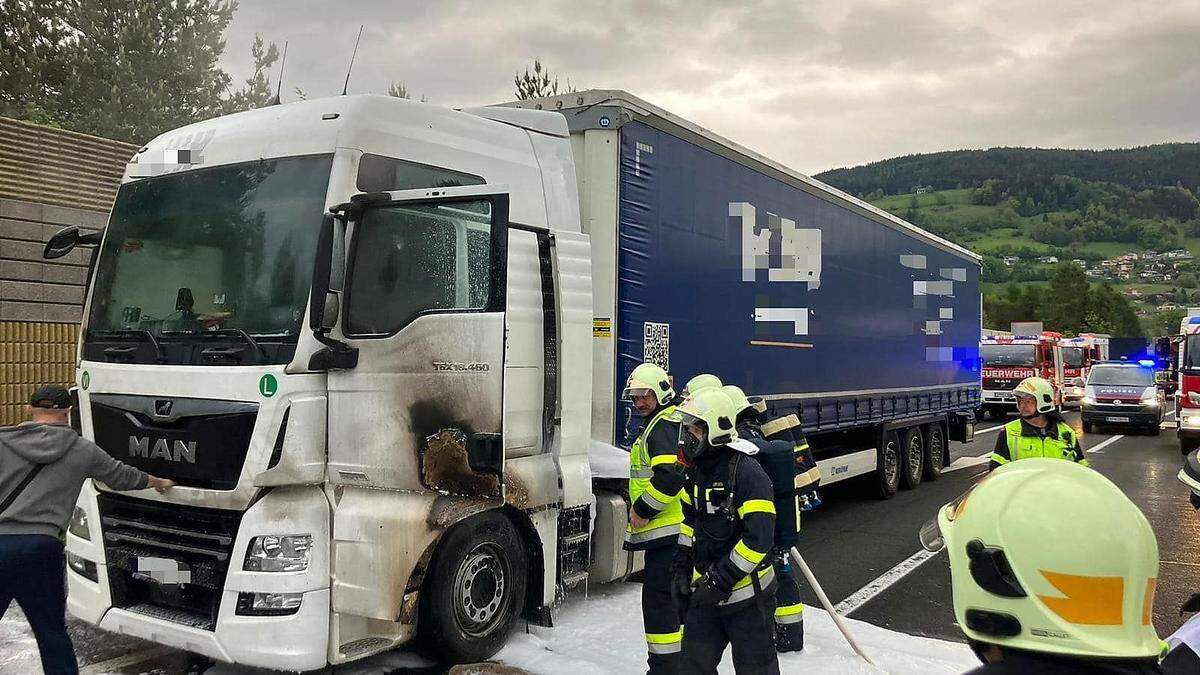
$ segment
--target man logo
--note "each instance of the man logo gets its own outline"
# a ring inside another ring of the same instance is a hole
[[[169,400],[155,400],[155,415],[159,417],[165,417],[170,416],[173,408],[173,401]]]
[[[186,462],[195,465],[196,441],[188,441],[176,440],[170,445],[166,439],[155,439],[153,445],[148,437],[130,436],[128,440],[129,456],[175,462]]]

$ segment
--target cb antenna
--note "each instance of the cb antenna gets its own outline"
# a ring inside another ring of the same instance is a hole
[[[280,97],[284,71],[286,63],[286,56],[288,47],[288,43],[286,40],[281,61],[281,65],[277,83],[277,92],[273,99],[267,104],[269,106],[278,105],[282,102]]]
[[[360,28],[353,52],[352,57],[345,81],[342,93],[343,96],[347,94],[348,84],[352,71],[359,43],[363,29],[363,25],[360,25]]]

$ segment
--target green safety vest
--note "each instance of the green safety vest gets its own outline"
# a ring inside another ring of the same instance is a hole
[[[1022,435],[1022,420],[1018,419],[1004,425],[1010,458],[1006,459],[993,454],[993,459],[1002,464],[1026,458],[1053,458],[1077,461],[1075,450],[1075,432],[1070,426],[1062,422],[1057,422],[1058,438],[1028,436]],[[1078,463],[1087,466],[1087,459],[1080,459]]]
[[[679,533],[679,525],[684,521],[682,507],[677,495],[655,495],[656,490],[650,485],[654,467],[664,463],[674,464],[676,460],[675,456],[661,455],[657,457],[650,456],[646,440],[659,422],[673,414],[676,408],[673,404],[665,407],[649,420],[631,448],[630,457],[630,469],[629,492],[631,503],[636,502],[640,496],[648,490],[660,501],[666,502],[667,506],[643,527],[634,529],[631,523],[627,528],[626,541],[632,544],[638,544],[668,536],[677,537]]]

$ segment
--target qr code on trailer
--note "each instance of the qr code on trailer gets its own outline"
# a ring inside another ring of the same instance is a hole
[[[644,339],[643,343],[644,351],[643,361],[650,363],[654,363],[670,373],[669,355],[670,331],[669,324],[644,322]]]

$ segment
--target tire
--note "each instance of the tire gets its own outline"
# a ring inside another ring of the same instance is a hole
[[[1184,456],[1188,454],[1200,447],[1200,439],[1190,438],[1184,438],[1180,437],[1180,444],[1181,452]]]
[[[944,467],[944,452],[946,448],[946,437],[943,425],[939,423],[933,423],[926,427],[924,434],[925,445],[924,450],[924,466],[923,479],[930,482],[938,480]]]
[[[994,418],[994,411],[989,406],[985,406],[980,408],[979,412],[979,416],[981,420],[986,420]]]
[[[1148,430],[1149,435],[1154,436],[1161,436],[1161,421],[1160,424],[1152,426]]]
[[[891,499],[899,489],[902,471],[900,467],[900,440],[895,432],[887,432],[883,437],[883,443],[877,451],[876,488],[879,499]]]
[[[450,529],[431,561],[432,578],[427,579],[421,592],[421,616],[419,627],[426,647],[441,660],[457,663],[473,663],[487,660],[499,651],[524,607],[528,571],[526,554],[519,533],[506,517],[496,512],[488,512],[470,518]]]
[[[923,436],[919,427],[910,427],[904,433],[902,447],[901,484],[904,489],[915,489],[920,483],[923,477],[925,462],[925,450]]]
[[[1082,429],[1084,433],[1092,433],[1094,427],[1093,423],[1086,421],[1082,421]]]

